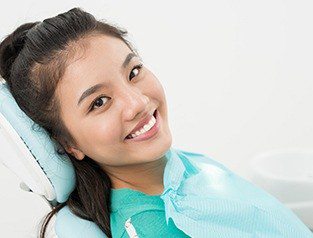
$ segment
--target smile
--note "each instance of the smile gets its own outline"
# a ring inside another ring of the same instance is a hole
[[[140,129],[134,133],[127,136],[125,140],[128,141],[142,141],[147,140],[153,137],[158,133],[159,129],[159,113],[156,109],[155,111],[149,122]]]

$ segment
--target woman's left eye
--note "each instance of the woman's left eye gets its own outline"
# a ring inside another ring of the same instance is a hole
[[[132,72],[137,72],[137,73],[135,76],[134,74],[134,78],[136,75],[138,75],[138,73],[139,73],[141,68],[142,68],[143,64],[142,63],[140,64],[135,66],[132,70],[130,76],[135,73]],[[130,79],[132,79],[131,77]]]

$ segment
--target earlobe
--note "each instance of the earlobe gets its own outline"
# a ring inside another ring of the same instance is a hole
[[[84,153],[77,149],[72,147],[68,148],[70,149],[66,149],[66,151],[75,157],[77,158],[75,159],[82,160],[83,160],[85,156]]]
[[[85,156],[85,154],[81,151],[80,150],[68,145],[69,144],[63,141],[64,140],[59,140],[59,142],[66,151],[68,153],[75,157],[79,160],[83,160]]]

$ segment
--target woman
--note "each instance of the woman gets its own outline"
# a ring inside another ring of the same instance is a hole
[[[207,206],[211,201],[205,198],[209,193],[194,185],[201,185],[205,177],[195,165],[204,158],[204,163],[214,162],[202,155],[179,151],[171,150],[172,138],[168,124],[167,107],[164,91],[160,83],[153,73],[144,65],[139,55],[126,37],[127,31],[97,20],[90,14],[78,8],[74,8],[69,11],[43,21],[23,24],[3,40],[0,49],[1,76],[7,81],[11,92],[21,109],[35,122],[46,129],[63,147],[74,165],[77,178],[77,186],[66,202],[55,207],[47,216],[40,237],[44,237],[46,227],[51,217],[66,206],[78,217],[94,222],[107,237],[127,237],[132,232],[140,237],[233,237],[234,232],[228,229],[214,231],[207,218],[193,217],[194,211],[200,212],[206,217],[208,212]],[[297,225],[299,237],[310,237],[304,225],[293,217]],[[126,217],[131,217],[135,230],[125,232],[124,225]],[[187,209],[178,211],[179,204],[173,203],[172,197],[184,194],[179,203]],[[78,237],[69,229],[69,234],[57,229],[57,237]],[[216,168],[220,166],[220,171],[227,171],[227,176],[232,173],[220,164],[215,163]],[[231,227],[242,232],[239,223],[235,221]],[[261,217],[250,217],[255,225]],[[234,215],[226,209],[225,217]],[[214,191],[208,182],[203,185]],[[173,190],[175,183],[179,189]],[[195,183],[188,185],[193,178]],[[229,199],[228,205],[235,201]],[[251,188],[246,183],[241,185]],[[251,237],[252,232],[245,232]],[[191,162],[197,155],[198,159]],[[240,194],[240,189],[234,193]],[[201,209],[196,208],[201,203]],[[187,200],[195,197],[194,201]],[[198,234],[195,230],[202,230]],[[272,228],[269,223],[267,228]]]

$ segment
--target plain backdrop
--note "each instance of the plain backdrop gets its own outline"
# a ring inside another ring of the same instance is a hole
[[[313,136],[313,115],[312,111],[313,93],[313,27],[313,2],[308,0],[268,0],[258,1],[254,0],[184,1],[145,1],[141,0],[125,1],[98,1],[92,0],[70,1],[16,0],[6,1],[2,0],[0,11],[0,37],[2,38],[23,23],[45,19],[69,10],[74,7],[79,7],[91,13],[98,19],[106,19],[128,30],[129,35],[147,67],[159,78],[166,92],[170,125],[173,137],[173,146],[186,150],[203,153],[224,164],[242,177],[247,177],[248,161],[260,153],[273,149],[296,148],[312,148]],[[19,187],[19,179],[5,167],[0,164],[0,237],[35,237],[37,223],[50,209],[40,196],[22,191]]]

